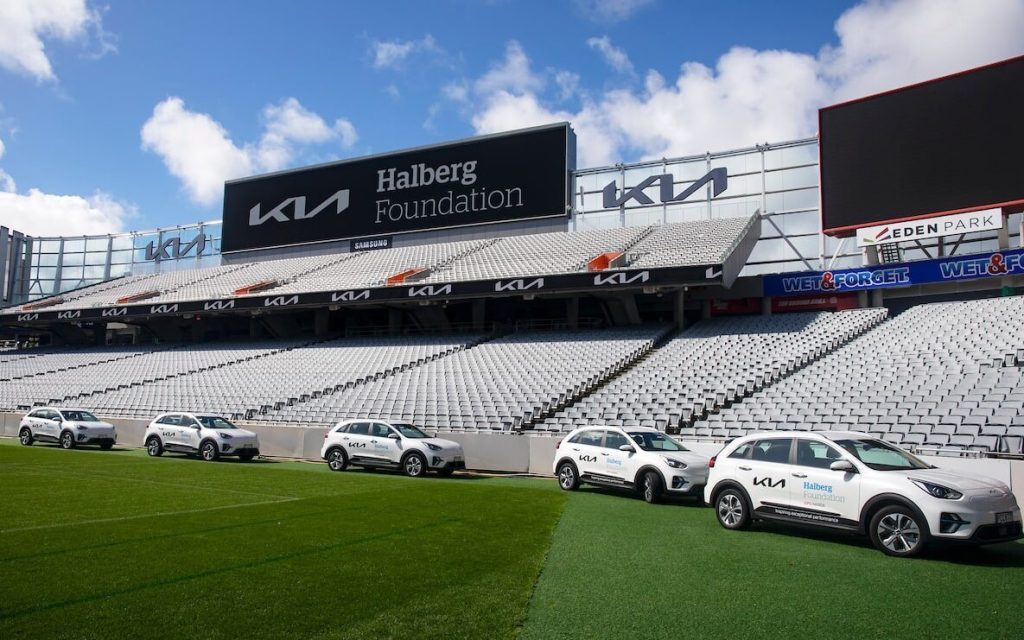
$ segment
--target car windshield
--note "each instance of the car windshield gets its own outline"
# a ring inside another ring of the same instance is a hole
[[[689,451],[671,438],[662,433],[636,431],[638,432],[627,432],[630,437],[645,451]]]
[[[412,424],[398,423],[393,423],[390,425],[400,432],[402,436],[412,439],[424,439],[430,437]]]
[[[847,439],[835,441],[838,445],[872,469],[884,471],[893,471],[931,468],[930,465],[910,454],[894,446],[880,440],[870,439]]]
[[[204,427],[212,429],[237,429],[237,427],[228,421],[218,416],[197,416],[197,418]]]
[[[79,410],[60,410],[65,420],[80,422],[100,422],[97,418],[87,411]]]

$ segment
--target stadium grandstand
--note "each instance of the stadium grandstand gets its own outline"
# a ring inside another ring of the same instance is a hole
[[[872,178],[857,174],[869,162],[837,147],[861,102],[823,109],[821,137],[696,156],[577,170],[574,135],[567,123],[234,181],[226,184],[223,220],[135,234],[81,238],[32,238],[1,228],[0,405],[5,435],[28,408],[43,405],[79,406],[135,428],[163,411],[217,412],[267,434],[268,452],[309,457],[326,426],[363,415],[397,418],[494,450],[517,450],[526,440],[550,453],[558,437],[583,424],[654,427],[689,442],[721,443],[758,430],[861,430],[917,452],[963,457],[1024,456],[1024,194],[1019,185],[972,180],[962,194],[938,194],[908,181],[899,193],[865,188]],[[871,139],[891,167],[934,155],[936,172],[955,165],[944,148],[903,158],[896,142]],[[431,184],[453,158],[471,157],[473,180]],[[496,161],[513,149],[533,149],[510,168]],[[391,178],[411,168],[420,181],[406,188]],[[876,100],[916,100],[913,87]],[[488,458],[487,468],[502,469],[501,452]]]

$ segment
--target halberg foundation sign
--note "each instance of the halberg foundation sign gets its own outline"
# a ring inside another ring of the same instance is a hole
[[[569,172],[575,168],[575,136],[567,123],[301,169],[228,182],[225,186],[222,246],[224,252],[334,240],[390,235],[417,231],[567,215],[570,195]]]

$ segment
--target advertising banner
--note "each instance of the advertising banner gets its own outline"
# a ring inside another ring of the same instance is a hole
[[[763,293],[767,296],[782,296],[867,290],[881,288],[905,287],[923,284],[1006,276],[1024,275],[1024,248],[990,253],[951,257],[915,262],[816,272],[803,272],[763,276]]]
[[[393,237],[387,236],[385,237],[370,238],[350,241],[350,252],[356,252],[387,249],[392,248]]]
[[[570,170],[575,168],[575,136],[567,123],[339,162],[225,183],[222,252],[377,236],[517,220],[569,215]]]
[[[857,229],[857,247],[865,247],[888,243],[923,239],[982,231],[993,231],[1003,227],[1003,217],[1000,209],[990,209],[981,211],[957,214],[922,220],[880,225]]]

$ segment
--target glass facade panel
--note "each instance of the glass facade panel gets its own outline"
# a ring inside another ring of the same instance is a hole
[[[149,273],[176,269],[216,266],[220,264],[220,221],[214,221],[161,231],[133,232],[124,234],[67,238],[63,239],[63,255],[61,256],[62,239],[58,238],[34,238],[32,246],[33,252],[29,283],[29,300],[52,295],[58,290],[62,292],[100,282],[106,277],[118,277],[135,273]],[[187,244],[200,232],[209,236],[203,256],[197,257],[194,253],[175,260],[154,261],[146,259],[146,247],[151,244],[158,245],[161,241],[176,237]]]
[[[701,157],[669,160],[663,164],[640,164],[625,168],[613,167],[583,171],[575,177],[574,207],[585,214],[572,220],[576,229],[584,229],[680,222],[752,215],[756,212],[770,213],[778,231],[768,222],[762,222],[762,239],[755,249],[750,262],[759,263],[755,272],[749,264],[740,275],[792,269],[795,262],[801,270],[808,268],[801,258],[814,265],[818,264],[818,188],[817,141],[812,139],[782,145],[758,147],[738,152]],[[709,190],[701,188],[683,203],[660,203],[660,190],[656,185],[644,191],[654,203],[650,205],[642,205],[633,200],[626,203],[624,214],[617,208],[604,210],[601,189],[611,181],[617,183],[621,197],[623,172],[627,188],[651,176],[667,172],[675,176],[675,194],[706,175],[711,168],[727,169],[728,181],[726,190],[708,202]],[[790,235],[793,247],[780,237],[780,232]]]
[[[93,237],[86,239],[85,251],[94,252],[104,252],[107,250],[110,238],[106,237]]]

